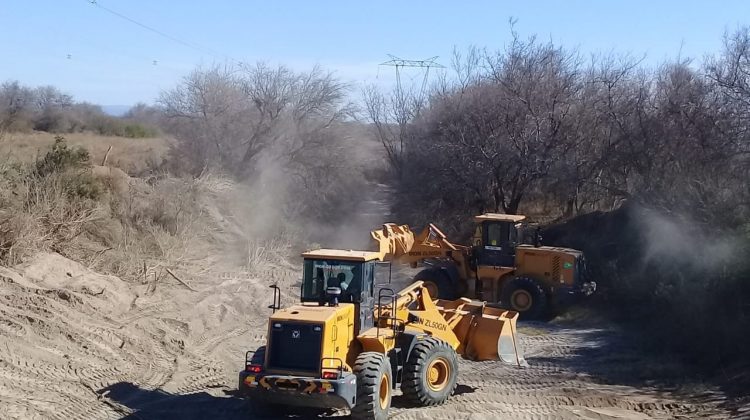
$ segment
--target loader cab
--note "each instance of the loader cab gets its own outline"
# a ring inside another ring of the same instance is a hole
[[[373,317],[374,299],[374,284],[375,264],[378,260],[376,252],[320,249],[304,253],[303,278],[300,299],[302,303],[315,303],[319,305],[352,304],[356,306],[355,313],[357,317],[354,328],[358,331],[362,331],[374,325]],[[331,291],[337,289],[341,292],[331,296]]]
[[[526,216],[490,213],[486,213],[475,217],[475,221],[477,225],[474,237],[474,252],[478,266],[492,266],[515,267],[515,260],[516,248],[521,241],[519,228]]]

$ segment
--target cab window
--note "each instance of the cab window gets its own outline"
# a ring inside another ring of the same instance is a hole
[[[506,222],[493,222],[489,223],[486,223],[485,228],[486,233],[485,240],[485,246],[496,246],[498,247],[506,245],[514,245],[517,241],[517,232],[514,226]]]
[[[331,260],[305,260],[304,267],[302,290],[301,297],[302,301],[321,301],[326,299],[326,288],[331,287],[337,287],[341,289],[342,293],[340,301],[352,301],[352,296],[359,296],[362,284],[362,264],[354,262]]]
[[[364,264],[364,275],[363,279],[362,290],[363,291],[371,295],[373,294],[374,280],[374,271],[373,266],[369,264]]]
[[[494,246],[500,246],[508,241],[508,225],[505,223],[489,223],[487,227],[487,239],[485,245]]]

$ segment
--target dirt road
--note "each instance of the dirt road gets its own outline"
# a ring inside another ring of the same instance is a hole
[[[286,304],[294,300],[296,273],[288,267],[270,268],[264,272],[223,274],[177,280],[165,277],[157,284],[129,284],[115,277],[100,275],[55,254],[43,254],[28,264],[12,269],[0,268],[0,413],[2,418],[87,419],[245,419],[259,417],[245,402],[233,396],[237,372],[242,366],[244,352],[262,343],[270,298],[268,284],[281,284]],[[473,419],[505,417],[514,419],[729,418],[732,414],[724,409],[725,396],[714,388],[664,390],[650,384],[637,373],[667,367],[647,366],[618,334],[608,330],[543,324],[521,326],[529,368],[519,369],[492,362],[462,362],[458,391],[446,406],[427,409],[406,408],[399,397],[394,398],[393,419]],[[735,412],[737,418],[749,413]]]
[[[684,398],[641,384],[637,386],[621,385],[617,378],[632,382],[627,373],[638,361],[619,342],[619,337],[603,329],[574,329],[555,326],[525,324],[522,328],[535,334],[522,336],[529,367],[522,370],[492,362],[462,362],[458,393],[446,406],[425,410],[402,410],[394,417],[401,419],[449,418],[454,419],[504,418],[513,419],[610,419],[727,418],[729,414],[718,408],[723,399],[720,394],[690,395]]]

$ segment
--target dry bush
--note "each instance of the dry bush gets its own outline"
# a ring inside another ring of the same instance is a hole
[[[293,249],[295,245],[293,241],[295,239],[291,235],[285,234],[263,241],[257,241],[249,240],[247,243],[247,252],[246,250],[247,260],[245,266],[252,272],[261,270],[268,267],[268,264],[272,262],[281,262],[288,258],[290,249]]]
[[[195,178],[178,178],[164,174],[147,182],[141,179],[128,177],[126,187],[116,187],[124,175],[115,173],[108,180],[111,193],[108,198],[110,217],[106,222],[90,232],[88,237],[95,238],[95,244],[105,247],[106,251],[99,253],[90,253],[89,263],[101,269],[129,278],[143,277],[143,266],[149,272],[159,272],[168,267],[191,266],[194,273],[209,265],[206,261],[211,259],[217,252],[217,247],[212,247],[216,228],[214,218],[222,217],[208,209],[216,199],[216,195],[231,187],[221,179],[208,174]]]
[[[166,138],[133,139],[129,138],[104,136],[86,133],[65,134],[66,143],[73,147],[82,147],[90,153],[92,163],[101,164],[110,146],[112,147],[107,160],[107,165],[119,168],[133,175],[140,175],[160,166],[170,144],[170,140]],[[10,132],[5,134],[4,138],[0,138],[0,157],[11,161],[32,162],[45,153],[54,143],[55,134],[40,132]]]
[[[30,254],[45,249],[58,251],[85,232],[89,226],[104,217],[106,213],[102,205],[97,200],[101,192],[101,185],[91,174],[87,154],[81,149],[66,149],[63,142],[57,142],[52,150],[33,164],[13,164],[6,162],[0,170],[0,261],[5,264],[15,264]]]
[[[0,265],[14,265],[39,251],[48,250],[57,252],[99,270],[133,280],[143,278],[145,266],[147,273],[162,273],[165,267],[179,267],[204,261],[216,252],[216,248],[211,249],[214,223],[222,215],[206,210],[222,192],[227,192],[231,186],[221,179],[208,174],[195,178],[182,179],[164,175],[147,180],[130,177],[119,169],[93,166],[82,149],[64,147],[59,143],[35,162],[5,162],[0,169]]]

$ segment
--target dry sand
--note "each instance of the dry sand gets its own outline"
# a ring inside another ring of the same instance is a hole
[[[248,403],[234,396],[238,371],[243,365],[244,352],[262,344],[271,296],[269,284],[279,283],[284,291],[283,304],[295,301],[297,274],[293,267],[272,267],[256,273],[216,273],[195,278],[177,273],[189,286],[165,276],[157,284],[130,284],[116,277],[101,275],[56,254],[41,254],[28,263],[11,269],[0,267],[0,418],[7,419],[247,419],[259,416]],[[732,415],[723,408],[727,398],[718,390],[710,387],[688,393],[660,389],[634,377],[642,362],[621,336],[608,329],[574,328],[543,324],[522,325],[529,334],[522,337],[530,368],[513,368],[497,362],[462,362],[458,390],[445,406],[427,409],[405,408],[399,396],[394,398],[392,419],[607,419],[728,418]],[[293,415],[302,418],[313,414],[307,409]],[[739,418],[750,413],[733,413]]]

